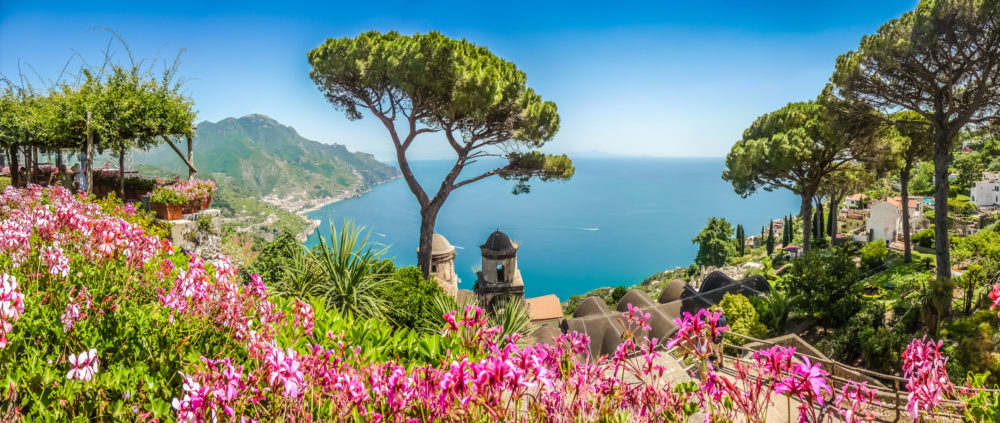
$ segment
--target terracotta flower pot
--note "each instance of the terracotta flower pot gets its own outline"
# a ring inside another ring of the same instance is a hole
[[[166,220],[179,220],[182,216],[182,212],[184,205],[178,204],[150,203],[150,207],[156,214],[158,218]]]
[[[142,190],[135,188],[126,188],[125,193],[125,200],[135,201],[140,199],[141,195],[146,194]]]
[[[209,209],[211,205],[212,197],[213,196],[209,196],[202,198],[201,209],[204,210]]]
[[[191,200],[183,205],[183,213],[188,214],[195,213],[199,211],[201,204],[200,200],[196,199],[195,200]]]

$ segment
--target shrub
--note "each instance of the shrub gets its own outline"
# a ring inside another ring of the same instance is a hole
[[[912,243],[921,247],[928,248],[934,248],[934,230],[933,225],[930,228],[924,229],[918,232],[912,236],[911,241]]]
[[[816,318],[823,325],[829,328],[840,326],[861,307],[860,296],[859,271],[852,259],[841,247],[831,251],[813,251],[792,261],[781,281],[782,289],[792,295],[790,302],[793,309]]]
[[[260,253],[252,264],[245,271],[246,280],[248,280],[250,274],[256,274],[269,286],[273,286],[279,282],[285,275],[287,270],[291,267],[296,252],[304,249],[303,245],[296,239],[295,235],[288,231],[284,231],[271,242],[267,243],[260,249]]]
[[[861,263],[864,268],[869,269],[873,269],[883,264],[888,254],[888,250],[884,241],[880,240],[876,240],[866,244],[861,250]]]
[[[628,290],[623,286],[618,286],[612,291],[611,295],[611,299],[614,304],[616,304],[627,294]]]
[[[440,317],[433,306],[433,297],[445,294],[435,280],[424,278],[419,268],[412,266],[390,270],[392,275],[381,289],[381,295],[391,306],[386,309],[386,319],[397,326],[434,332],[440,330]]]
[[[731,332],[733,332],[755,338],[761,338],[765,336],[768,331],[766,326],[760,322],[760,319],[756,309],[748,298],[742,295],[734,295],[726,293],[719,304],[722,309],[725,316]],[[747,342],[744,338],[729,336],[725,338],[728,343],[737,345],[741,345]]]

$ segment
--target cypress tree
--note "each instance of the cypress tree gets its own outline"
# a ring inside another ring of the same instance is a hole
[[[773,220],[769,226],[766,242],[766,250],[769,257],[773,254],[775,244],[774,241]]]
[[[742,257],[745,253],[745,235],[744,230],[741,224],[738,224],[736,230],[737,252]]]

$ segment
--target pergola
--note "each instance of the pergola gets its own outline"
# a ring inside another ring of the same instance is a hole
[[[195,132],[193,104],[190,99],[179,91],[179,85],[171,82],[171,72],[159,79],[133,65],[131,68],[113,64],[97,73],[85,69],[82,73],[82,82],[75,85],[63,84],[42,93],[7,86],[0,98],[0,145],[6,148],[11,156],[12,182],[19,184],[17,148],[27,148],[25,154],[30,176],[38,167],[38,149],[82,151],[85,157],[87,188],[89,194],[93,189],[93,162],[95,150],[115,152],[119,154],[119,191],[124,194],[124,154],[135,148],[146,149],[166,142],[188,168],[188,177],[192,178],[197,171],[194,166],[193,137]],[[186,140],[186,154],[176,145],[177,138]]]

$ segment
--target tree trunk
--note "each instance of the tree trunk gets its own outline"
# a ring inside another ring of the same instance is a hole
[[[187,154],[188,162],[192,165],[194,165],[194,158],[192,138],[189,135],[186,140],[187,142]],[[194,179],[195,171],[189,167],[188,171],[189,175],[189,180]]]
[[[34,182],[35,167],[33,161],[32,146],[26,146],[24,151],[26,166],[26,186]]]
[[[945,129],[938,127],[937,129],[934,159],[935,189],[935,241],[937,273],[937,277],[941,279],[950,279],[951,277],[948,208],[948,198],[949,190],[948,169],[951,159],[951,144]]]
[[[908,263],[912,262],[911,242],[911,231],[908,204],[909,197],[908,190],[908,185],[910,176],[911,164],[906,162],[900,176],[900,181],[902,209],[902,214],[904,257],[904,263]]]
[[[802,249],[803,253],[808,253],[811,249],[812,221],[812,196],[802,195],[800,213],[802,216],[803,222],[802,226],[803,238],[803,244]],[[790,244],[794,239],[794,231],[790,233]]]
[[[837,220],[838,216],[837,213],[839,204],[843,198],[831,197],[831,200],[828,213],[827,228],[827,234],[831,237],[831,242],[836,237],[838,228]]]
[[[430,276],[431,264],[432,242],[436,221],[437,215],[440,209],[440,205],[431,204],[427,207],[421,207],[421,222],[419,236],[419,242],[417,252],[417,264],[426,279]]]
[[[824,240],[825,235],[824,210],[822,201],[821,197],[817,204],[817,216],[816,214],[817,222],[816,226],[817,228],[817,232],[816,234],[818,243]]]
[[[87,112],[87,126],[86,139],[85,154],[86,166],[85,170],[86,176],[86,194],[90,195],[93,191],[93,139],[92,131],[90,128],[91,112]]]
[[[11,184],[16,187],[20,187],[20,180],[19,163],[16,145],[12,145],[9,149],[9,153],[10,157],[9,165],[11,181]]]
[[[124,150],[119,152],[119,199],[124,200],[125,196],[125,188],[124,184],[125,174],[125,154]]]

